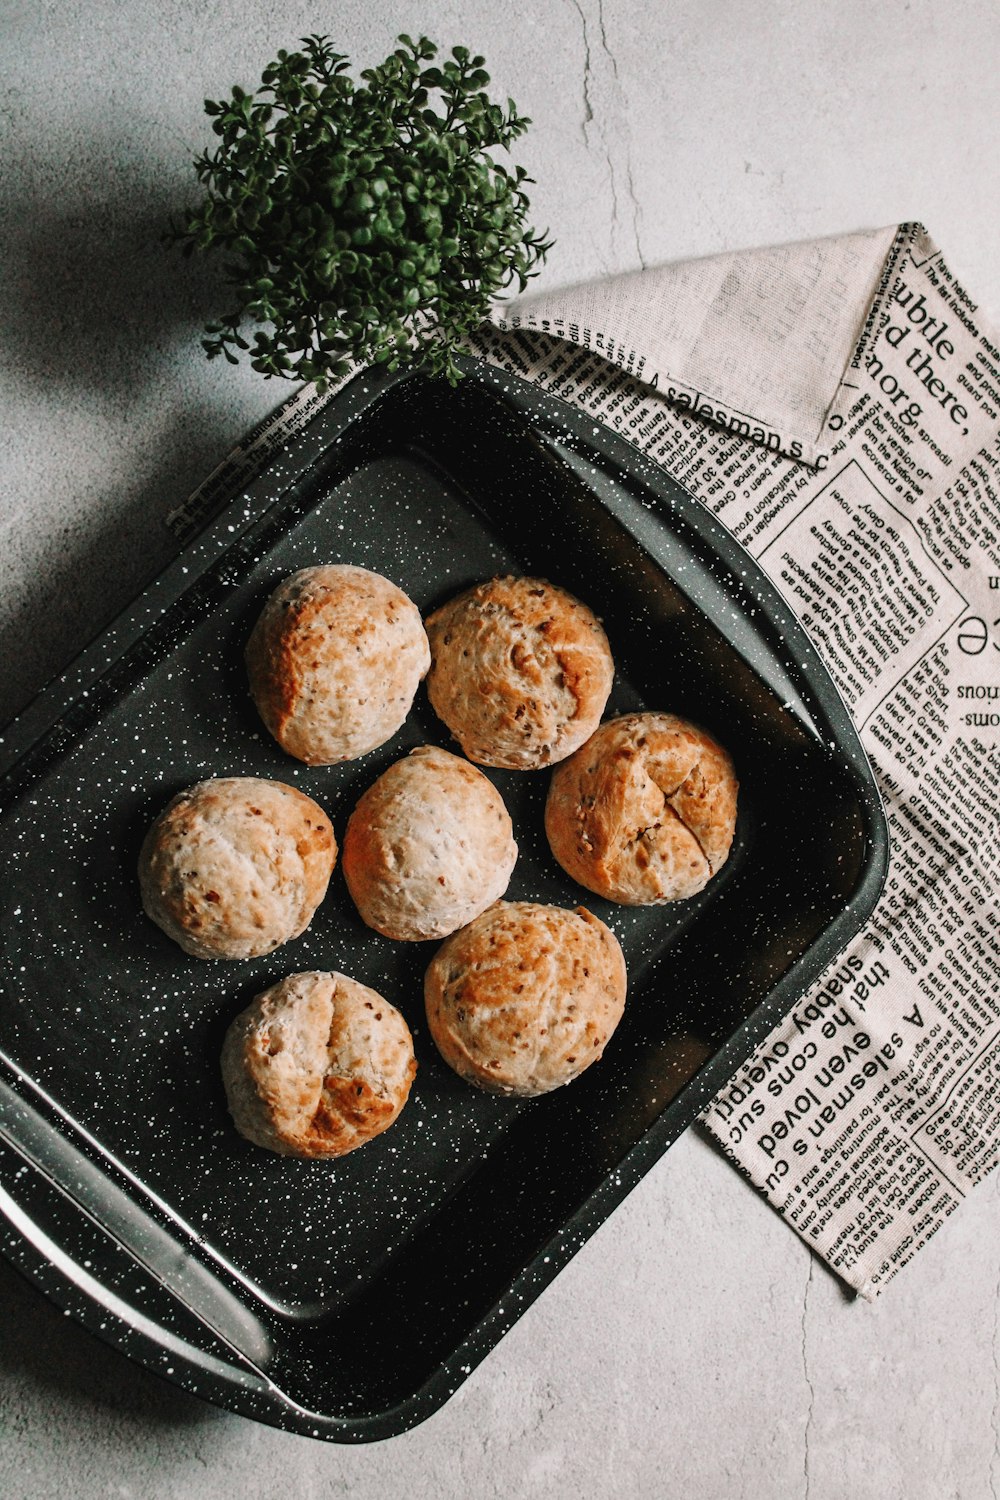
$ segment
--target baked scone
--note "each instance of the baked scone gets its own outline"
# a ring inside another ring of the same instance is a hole
[[[333,971],[295,973],[258,995],[230,1025],[222,1049],[222,1073],[230,1111],[239,1132],[249,1140],[282,1155],[309,1158],[339,1158],[383,1132],[396,1120],[407,1099],[416,1069],[410,1032],[401,1014],[373,989]]]
[[[431,661],[428,644],[418,609],[401,589],[380,575],[352,565],[329,565],[305,568],[286,578],[270,596],[248,641],[245,653],[252,697],[268,730],[289,754],[310,765],[325,765],[359,757],[388,740],[401,727]]]
[[[443,1059],[464,1079],[490,1092],[527,1097],[543,1094],[569,1082],[600,1058],[623,1013],[626,993],[626,967],[620,946],[612,931],[584,908],[573,911],[550,905],[499,902],[444,942],[425,974],[425,1002],[429,1028]]]
[[[524,770],[538,768],[562,760],[588,739],[598,725],[611,689],[615,669],[606,635],[592,610],[561,588],[539,579],[504,577],[480,583],[443,605],[425,621],[433,659],[427,685],[431,704],[471,760],[492,767]]]
[[[727,860],[735,830],[738,784],[730,756],[706,731],[672,714],[652,712],[624,716],[604,723],[586,744],[554,772],[546,803],[545,828],[553,854],[565,871],[579,884],[611,901],[632,905],[660,904],[689,897],[700,891]]]
[[[301,791],[278,782],[255,778],[221,778],[199,782],[176,795],[150,827],[140,853],[138,874],[145,913],[189,954],[201,958],[244,959],[266,954],[304,931],[325,894],[337,853],[333,828],[324,810]]]
[[[388,768],[361,797],[346,827],[341,862],[347,885],[364,922],[381,933],[396,940],[438,939],[465,925],[504,894],[518,855],[511,822],[500,794],[484,774],[462,758],[432,746],[420,746]]]

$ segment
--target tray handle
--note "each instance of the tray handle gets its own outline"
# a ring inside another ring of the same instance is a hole
[[[238,1384],[261,1395],[273,1395],[274,1387],[264,1370],[273,1353],[267,1331],[249,1309],[172,1235],[11,1087],[0,1078],[0,1215],[6,1222],[7,1256],[62,1307],[128,1354],[151,1344],[159,1354],[153,1364],[177,1381],[179,1364],[190,1377],[182,1382],[194,1391],[205,1378]]]

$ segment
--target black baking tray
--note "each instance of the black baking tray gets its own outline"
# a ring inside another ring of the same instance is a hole
[[[15,724],[0,741],[0,1191],[4,1253],[57,1302],[131,1357],[217,1404],[294,1431],[342,1442],[399,1434],[440,1406],[867,919],[884,879],[889,841],[879,796],[856,732],[815,650],[763,574],[708,511],[625,441],[533,387],[471,359],[457,388],[416,375],[356,377]],[[422,1020],[422,974],[435,945],[391,943],[360,924],[338,871],[309,932],[266,958],[228,965],[187,958],[140,913],[135,860],[146,825],[176,790],[209,775],[263,775],[297,784],[329,809],[339,834],[359,792],[412,744],[449,742],[422,691],[404,728],[382,749],[340,768],[306,768],[286,757],[260,726],[246,692],[241,648],[268,591],[293,568],[346,560],[389,575],[426,611],[474,581],[505,571],[545,576],[581,597],[603,618],[619,668],[608,713],[665,708],[702,722],[731,749],[742,785],[732,858],[700,896],[666,908],[615,908],[575,886],[552,861],[541,829],[547,774],[491,773],[511,811],[521,853],[508,896],[590,907],[618,933],[631,981],[625,1018],[601,1062],[570,1086],[533,1102],[494,1098],[466,1086],[439,1061]],[[273,1157],[241,1140],[226,1115],[217,1059],[225,1026],[256,992],[290,971],[338,968],[375,987],[400,1007],[414,1030],[419,1069],[410,1103],[390,1132],[338,1163],[301,1163]]]

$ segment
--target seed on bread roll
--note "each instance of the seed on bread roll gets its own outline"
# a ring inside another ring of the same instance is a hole
[[[690,897],[701,890],[726,861],[735,833],[738,783],[729,754],[705,730],[672,714],[651,712],[624,716],[602,724],[589,741],[553,773],[545,810],[545,828],[553,854],[564,870],[579,884],[609,900],[629,905],[661,904]]]
[[[328,565],[305,568],[285,579],[270,596],[247,643],[246,657],[251,693],[266,727],[288,753],[309,765],[331,764],[359,757],[388,740],[403,724],[431,658],[419,611],[403,591],[382,576],[353,565]]]
[[[190,955],[201,958],[246,959],[267,953],[305,931],[324,895],[338,854],[333,828],[324,810],[303,792],[282,783],[258,778],[217,778],[195,784],[175,796],[150,827],[141,849],[138,872],[144,912]]]
[[[278,1154],[303,1158],[334,1158],[347,1154],[389,1128],[405,1105],[416,1069],[410,1032],[401,1014],[375,991],[337,972],[307,972],[292,975],[258,995],[229,1026],[222,1049],[222,1073],[230,1111],[238,1130],[247,1139]]]
[[[431,704],[471,761],[492,767],[524,770],[538,768],[562,760],[587,739],[599,723],[612,687],[614,666],[605,631],[589,608],[564,590],[540,579],[504,577],[478,584],[440,607],[425,622],[433,659],[427,685]]]
[[[341,861],[348,888],[365,923],[390,938],[411,941],[443,937],[470,922],[505,892],[518,855],[510,818],[500,794],[486,776],[466,760],[433,746],[421,746],[388,768],[362,796],[347,825]]]
[[[614,933],[589,912],[527,902],[499,902],[443,943],[425,974],[425,1002],[429,1028],[442,1057],[463,1079],[489,1092],[526,1097],[541,1095],[569,1082],[600,1058],[623,1013],[627,982],[623,954]]]

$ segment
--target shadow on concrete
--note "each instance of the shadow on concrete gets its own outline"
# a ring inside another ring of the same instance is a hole
[[[200,192],[182,148],[169,166],[151,158],[138,120],[128,138],[122,133],[85,135],[85,162],[74,163],[71,198],[67,196],[65,166],[41,158],[13,166],[1,207],[7,276],[0,332],[0,358],[13,392],[27,431],[14,435],[25,453],[24,492],[3,498],[6,507],[31,509],[31,445],[61,425],[73,438],[60,441],[61,487],[80,498],[59,530],[52,529],[52,507],[44,511],[46,532],[18,577],[17,595],[0,604],[0,725],[7,721],[158,573],[177,548],[162,519],[191,493],[262,413],[288,396],[293,388],[217,362],[207,372],[196,361],[204,324],[230,303],[220,262],[212,257],[186,258],[162,239]],[[117,467],[113,443],[128,433],[128,454]],[[37,473],[52,473],[49,453],[37,455]],[[24,545],[24,522],[19,520],[11,545]]]
[[[196,1428],[224,1419],[221,1414],[195,1397],[136,1365],[60,1312],[11,1266],[0,1260],[0,1320],[4,1326],[0,1346],[0,1377],[9,1399],[13,1387],[21,1387],[16,1400],[23,1415],[29,1415],[32,1404],[44,1409],[48,1395],[56,1395],[85,1419],[88,1407],[96,1407],[151,1427]],[[88,1443],[98,1429],[87,1426]]]

